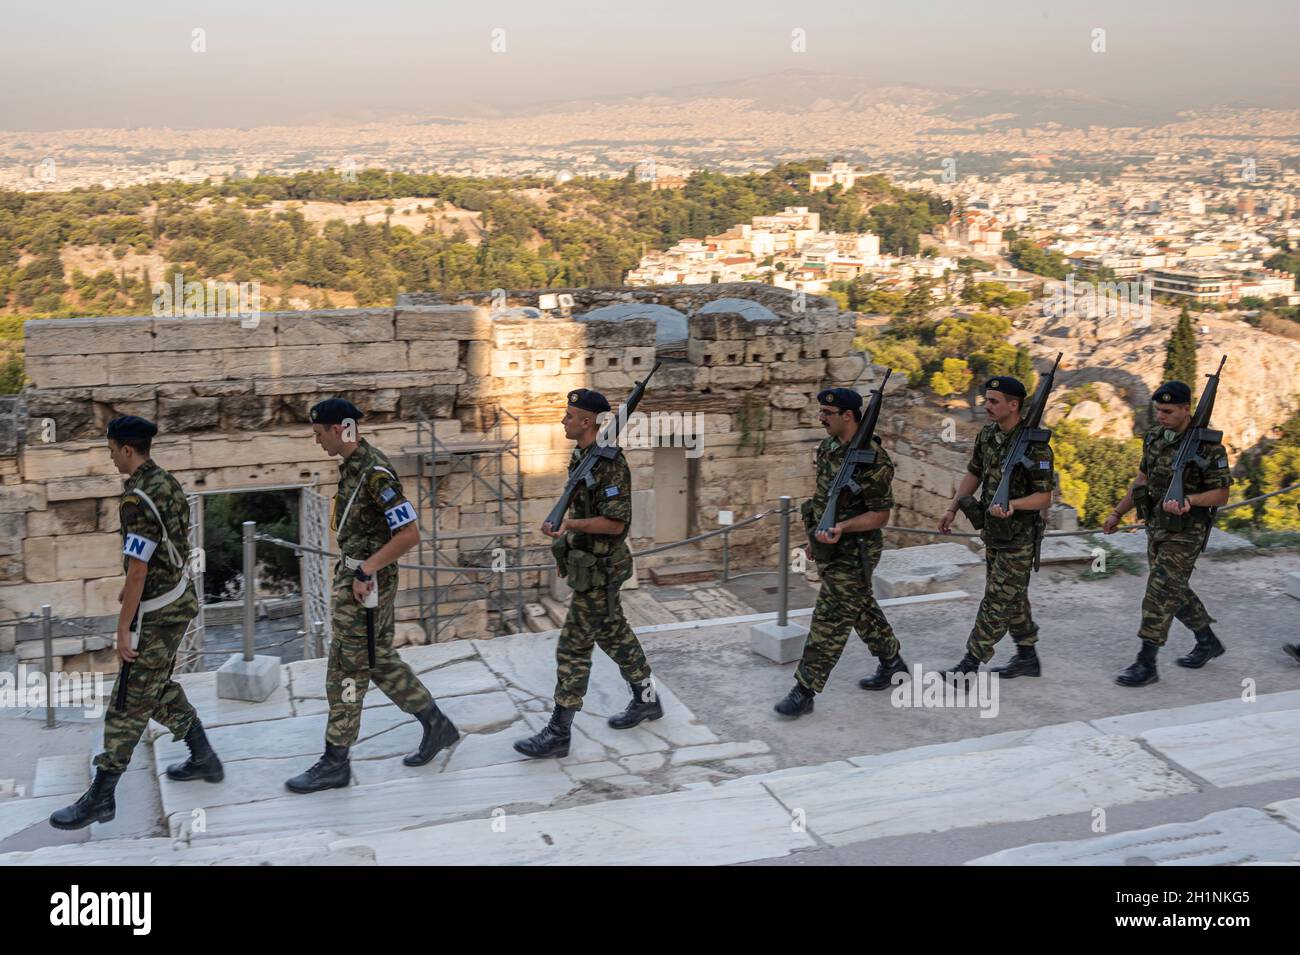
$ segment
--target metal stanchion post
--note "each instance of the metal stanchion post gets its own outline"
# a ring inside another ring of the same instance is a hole
[[[729,577],[729,540],[730,534],[729,530],[722,534],[723,542],[722,552],[723,562],[723,572],[722,579],[724,583],[728,581]]]
[[[778,627],[785,627],[788,623],[790,543],[790,525],[791,497],[783,495],[780,500],[779,568],[779,602],[777,620]]]
[[[324,621],[313,621],[311,625],[313,633],[314,652],[314,656],[318,658],[323,657],[325,652],[324,645]]]
[[[52,606],[46,603],[42,608],[42,635],[44,646],[44,666],[46,678],[46,728],[53,728],[55,724],[54,707],[54,687],[52,643]]]
[[[256,577],[256,543],[255,538],[256,522],[246,521],[242,523],[243,535],[243,572],[244,594],[243,633],[243,657],[246,662],[252,662],[254,658],[256,615],[255,595]]]

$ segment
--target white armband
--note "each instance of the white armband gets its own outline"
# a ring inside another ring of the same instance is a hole
[[[394,531],[403,526],[416,520],[416,515],[414,509],[409,502],[402,502],[384,512],[390,532]]]
[[[125,539],[123,552],[126,556],[137,559],[147,564],[156,550],[157,542],[133,533],[128,533]]]

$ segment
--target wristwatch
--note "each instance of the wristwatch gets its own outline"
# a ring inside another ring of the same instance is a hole
[[[360,565],[354,571],[355,579],[362,582],[368,582],[373,579],[373,575],[365,573]]]

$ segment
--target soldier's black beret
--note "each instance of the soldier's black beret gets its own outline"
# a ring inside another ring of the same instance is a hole
[[[310,413],[310,421],[326,425],[340,424],[349,419],[356,421],[362,418],[363,414],[355,405],[343,398],[332,398],[321,401],[312,407]]]
[[[983,387],[985,391],[996,391],[1012,397],[1025,398],[1027,394],[1025,387],[1018,379],[1010,376],[996,376],[988,380]]]
[[[820,405],[826,405],[834,407],[842,411],[849,410],[860,410],[863,404],[862,397],[859,393],[851,389],[842,387],[827,388],[818,393],[817,400]]]
[[[605,396],[599,392],[589,389],[577,389],[568,393],[568,404],[577,408],[595,413],[610,411],[611,407]]]
[[[1185,382],[1173,380],[1163,384],[1154,394],[1153,401],[1168,404],[1190,404],[1191,398],[1191,389]]]
[[[154,437],[158,431],[157,426],[152,422],[140,417],[132,415],[124,415],[113,419],[108,423],[107,437],[115,441],[123,441],[129,439],[148,439]]]

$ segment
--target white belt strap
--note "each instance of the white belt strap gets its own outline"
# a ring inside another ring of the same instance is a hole
[[[145,502],[156,518],[161,529],[163,542],[166,546],[169,558],[173,564],[181,568],[182,576],[178,583],[167,592],[157,597],[140,602],[131,633],[131,643],[133,649],[137,647],[145,615],[162,609],[184,596],[190,584],[190,569],[188,563],[182,563],[178,552],[170,540],[166,526],[157,507],[148,495],[141,490],[136,489],[129,493],[137,495]]]
[[[336,533],[341,532],[345,525],[352,506],[361,487],[364,482],[364,478],[359,478],[357,485],[349,499],[339,519]],[[371,469],[385,473],[396,480],[396,476],[392,471],[382,466],[376,465]]]

